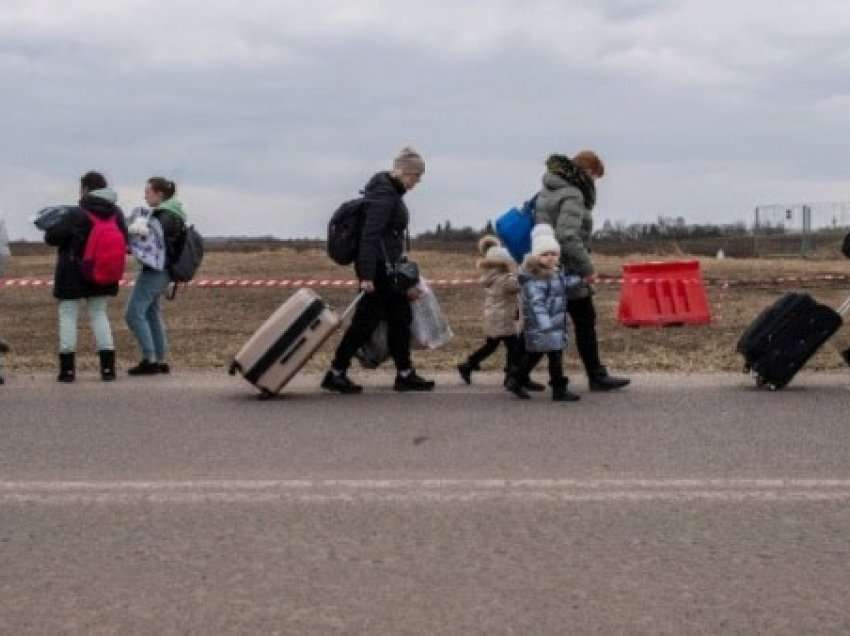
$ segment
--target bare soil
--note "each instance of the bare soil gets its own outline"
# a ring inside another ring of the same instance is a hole
[[[606,284],[597,286],[596,302],[603,359],[613,370],[704,371],[736,370],[742,367],[734,346],[741,332],[760,310],[787,290],[805,285],[819,300],[837,306],[849,292],[844,283],[772,283],[750,286],[711,284],[708,289],[714,324],[704,327],[626,329],[615,322],[620,287]],[[293,292],[279,288],[194,288],[182,292],[174,302],[164,303],[174,367],[225,368],[241,345],[264,319]],[[49,288],[0,287],[0,334],[14,347],[5,364],[13,372],[54,369],[58,339],[56,305]],[[207,278],[351,278],[351,270],[334,265],[320,250],[281,250],[252,252],[210,252],[200,276]],[[457,336],[445,349],[416,353],[416,364],[423,369],[448,369],[482,342],[481,322],[483,290],[475,287],[437,289],[437,294]],[[816,260],[700,259],[706,279],[737,281],[850,274],[847,261],[834,259]],[[412,253],[429,279],[477,278],[474,247],[460,246],[454,251],[424,251]],[[109,306],[120,361],[124,367],[137,361],[140,354],[122,316],[129,292],[125,289]],[[54,256],[34,254],[12,258],[7,277],[52,277]],[[841,332],[810,364],[811,368],[836,368],[843,365],[837,351],[850,343],[850,337]],[[595,259],[599,275],[619,277],[624,263],[656,258],[632,254],[624,257],[600,256]],[[94,343],[82,311],[78,349],[81,368],[95,369]],[[352,290],[329,289],[320,292],[333,306],[340,309],[352,299]],[[310,370],[319,370],[328,364],[337,340],[332,340],[310,363]],[[500,369],[504,363],[500,352],[487,361],[485,368]],[[577,368],[575,352],[568,354],[568,367]]]

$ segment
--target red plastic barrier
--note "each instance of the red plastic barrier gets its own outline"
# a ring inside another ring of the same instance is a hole
[[[703,325],[711,323],[710,310],[699,261],[690,261],[634,263],[624,265],[618,319],[621,324],[631,327],[656,326]]]

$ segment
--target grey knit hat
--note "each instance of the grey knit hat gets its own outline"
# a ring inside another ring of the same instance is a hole
[[[394,160],[393,165],[393,169],[408,174],[417,174],[422,175],[425,171],[425,164],[424,160],[418,152],[409,146],[402,149],[398,155]]]

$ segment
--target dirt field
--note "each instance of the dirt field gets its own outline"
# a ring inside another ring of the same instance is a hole
[[[714,322],[711,327],[628,329],[615,324],[619,286],[600,284],[596,298],[603,358],[613,369],[631,369],[695,371],[740,369],[742,363],[733,350],[739,334],[759,310],[793,285],[771,285],[759,287],[709,286]],[[244,340],[291,292],[285,289],[227,289],[190,289],[165,306],[174,367],[224,368]],[[56,306],[49,289],[4,288],[0,284],[0,334],[14,345],[5,365],[12,372],[54,369],[57,344]],[[285,250],[270,252],[238,253],[211,252],[204,264],[202,277],[288,278],[309,276],[313,277],[348,278],[351,272],[330,262],[323,252]],[[421,369],[448,368],[482,341],[480,325],[483,293],[478,287],[436,290],[456,334],[455,340],[442,350],[418,353],[415,359]],[[850,264],[843,260],[702,260],[704,275],[710,279],[744,280],[822,274],[850,274]],[[476,278],[475,255],[471,248],[465,253],[430,251],[412,254],[429,278]],[[128,292],[124,289],[109,307],[121,362],[124,367],[138,360],[136,345],[122,318]],[[52,276],[53,255],[31,255],[12,258],[7,277]],[[834,368],[842,366],[837,350],[850,344],[850,335],[841,332],[811,363],[811,368]],[[94,344],[82,313],[79,352],[81,368],[95,369]],[[835,284],[819,283],[808,287],[822,301],[838,305],[849,290]],[[646,260],[641,257],[597,257],[598,274],[619,276],[623,262]],[[352,291],[330,289],[323,293],[334,307],[340,308],[351,299]],[[310,363],[315,371],[328,365],[336,340],[332,341]],[[502,358],[496,355],[488,361],[487,368],[501,368]],[[576,369],[576,354],[571,350],[567,365]]]

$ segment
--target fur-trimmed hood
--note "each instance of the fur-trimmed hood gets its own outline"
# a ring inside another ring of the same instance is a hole
[[[498,238],[492,235],[488,235],[481,238],[478,244],[479,251],[482,256],[477,263],[477,267],[483,271],[495,269],[504,272],[511,272],[516,271],[516,264],[509,252],[501,244]]]

